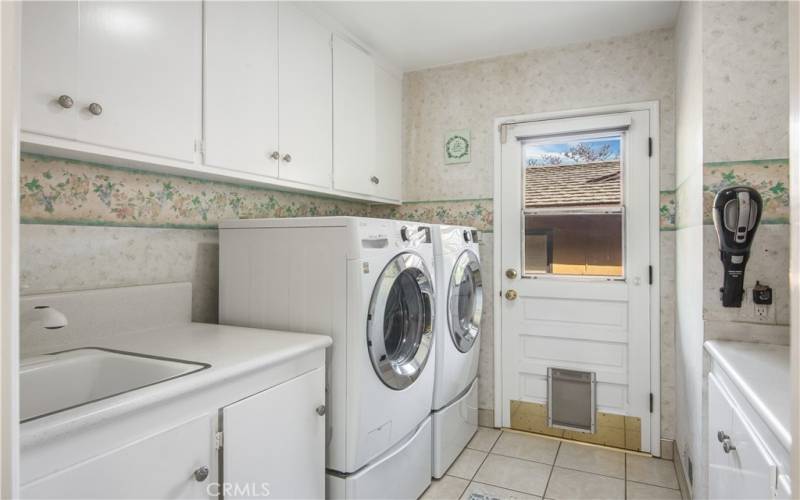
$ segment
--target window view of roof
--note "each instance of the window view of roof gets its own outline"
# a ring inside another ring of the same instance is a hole
[[[621,195],[620,136],[613,136],[576,141],[529,145],[525,151],[525,208],[618,206],[622,202]]]

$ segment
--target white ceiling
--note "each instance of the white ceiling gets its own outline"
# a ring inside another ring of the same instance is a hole
[[[548,47],[600,39],[673,26],[679,6],[678,2],[584,1],[530,1],[526,2],[488,1],[467,2],[463,1],[319,1],[314,4],[399,69],[407,71]]]

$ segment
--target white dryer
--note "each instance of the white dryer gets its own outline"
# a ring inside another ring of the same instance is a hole
[[[480,346],[480,327],[483,303],[483,292],[477,236],[477,231],[472,228],[459,226],[439,225],[433,228],[439,311],[436,329],[436,371],[432,412],[433,437],[432,460],[432,475],[437,478],[441,477],[455,460],[477,430],[478,421],[477,376]]]
[[[220,223],[220,322],[227,324],[330,335],[334,342],[327,354],[327,494],[329,498],[417,498],[430,483],[431,443],[430,413],[435,364],[433,330],[436,322],[432,230],[428,224],[350,217],[321,217],[313,218],[237,220]]]

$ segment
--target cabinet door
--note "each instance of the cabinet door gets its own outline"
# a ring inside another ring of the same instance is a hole
[[[344,40],[334,36],[333,41],[333,73],[334,117],[333,134],[334,138],[333,157],[334,189],[358,194],[371,195],[374,190],[371,179],[374,175],[375,161],[375,69],[373,60],[368,54]]]
[[[199,1],[161,2],[80,2],[80,43],[78,59],[80,96],[75,100],[79,112],[78,141],[177,160],[194,161],[195,140],[199,138],[202,76],[202,5]],[[100,115],[90,112],[91,102],[103,107]]]
[[[220,482],[237,485],[252,485],[261,495],[276,498],[324,498],[325,452],[325,417],[318,414],[316,410],[325,403],[325,368],[322,367],[278,386],[254,395],[222,409],[222,421],[224,436],[222,465],[223,473]]]
[[[212,477],[200,480],[193,473],[203,467],[211,467],[212,437],[212,420],[210,415],[203,415],[172,428],[132,443],[122,448],[89,460],[23,486],[21,490],[21,498],[195,498],[209,497],[205,489]]]
[[[401,196],[401,168],[402,146],[401,142],[402,128],[402,80],[396,77],[381,67],[376,66],[375,82],[376,116],[376,150],[374,194],[379,197],[400,201]]]
[[[762,498],[772,498],[775,492],[776,476],[777,471],[775,463],[765,449],[761,441],[731,399],[714,374],[708,374],[708,420],[709,498],[724,500]],[[733,448],[726,452],[718,436],[720,432],[724,433]]]
[[[279,170],[279,178],[323,187],[331,187],[332,159],[332,100],[331,77],[331,32],[297,6],[283,1],[279,7],[279,44],[280,146],[281,158]]]
[[[24,2],[22,7],[21,52],[21,116],[22,130],[71,140],[76,138],[78,109],[76,103],[79,96],[77,81],[78,72],[76,62],[78,47],[79,6],[77,2]],[[73,105],[69,109],[58,102],[62,94],[73,100]]]
[[[270,156],[278,151],[278,6],[276,2],[206,2],[205,7],[205,51],[204,162],[208,165],[256,174],[278,177],[278,160]]]

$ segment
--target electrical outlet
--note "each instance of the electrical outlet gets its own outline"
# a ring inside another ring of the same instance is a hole
[[[776,323],[775,309],[774,304],[756,304],[753,297],[753,287],[745,287],[742,304],[738,312],[738,321],[756,323]]]

